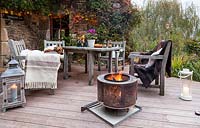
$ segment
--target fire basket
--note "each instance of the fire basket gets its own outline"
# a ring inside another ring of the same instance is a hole
[[[98,76],[97,78],[98,92],[97,97],[98,95],[98,101],[103,103],[104,106],[108,108],[115,109],[126,109],[130,107],[135,105],[137,96],[137,79],[134,77],[128,74],[120,73],[106,73],[108,74],[103,74]]]
[[[141,111],[141,107],[136,105],[137,93],[137,84],[138,86],[137,79],[136,77],[123,73],[106,73],[108,74],[103,74],[98,76],[97,79],[98,101],[93,102],[81,107],[81,112],[88,110],[109,124],[113,126],[115,126],[130,116],[140,111]]]

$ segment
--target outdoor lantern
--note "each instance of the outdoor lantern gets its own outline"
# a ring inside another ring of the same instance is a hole
[[[188,69],[184,69],[181,71],[179,71],[178,75],[181,80],[181,92],[180,99],[188,101],[192,100],[192,92],[191,87],[192,79],[193,71],[191,71]]]
[[[25,75],[24,71],[20,68],[18,64],[19,64],[16,60],[12,59],[8,64],[9,66],[7,70],[1,74],[2,86],[3,92],[3,96],[2,111],[5,112],[7,108],[11,108],[19,106],[21,106],[23,107],[26,101],[24,91],[24,83]]]

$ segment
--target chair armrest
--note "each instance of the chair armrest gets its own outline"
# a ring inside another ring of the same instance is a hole
[[[15,56],[14,58],[18,60],[22,60],[26,59],[26,56]]]
[[[0,55],[0,56],[4,57],[8,55],[1,54],[3,55]]]
[[[158,55],[154,56],[148,55],[134,54],[129,54],[128,58],[132,58],[130,59],[137,57],[137,58],[148,59],[162,59],[165,57],[162,55]]]
[[[130,54],[128,55],[135,54],[133,55],[138,55],[142,53],[140,52],[130,52]]]

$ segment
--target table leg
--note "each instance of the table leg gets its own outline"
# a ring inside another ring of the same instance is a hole
[[[89,72],[88,71],[88,54],[85,54],[85,73]]]
[[[134,75],[135,71],[134,70],[134,61],[135,57],[131,58],[130,57],[131,63],[129,69],[129,74]]]
[[[71,68],[72,58],[72,54],[74,53],[69,53],[68,56],[69,54],[68,58],[69,62],[68,63],[68,72],[71,72]]]
[[[101,71],[101,63],[100,59],[101,53],[98,53],[98,59],[97,57],[98,61],[98,71]]]
[[[64,79],[68,79],[69,75],[68,74],[68,53],[65,49],[64,52],[64,73],[63,77]]]
[[[88,69],[88,71],[89,73],[88,72],[89,78],[89,85],[93,85],[94,81],[94,57],[92,52],[90,50],[88,53],[88,67],[87,65]]]
[[[108,71],[109,73],[112,72],[112,51],[109,51],[109,58]]]

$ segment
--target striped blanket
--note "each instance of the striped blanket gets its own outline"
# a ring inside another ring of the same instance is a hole
[[[25,85],[25,89],[31,89],[48,88],[53,89],[57,88],[57,80],[58,70],[60,66],[60,56],[59,54],[55,54],[45,53],[41,51],[35,50],[31,51],[29,50],[23,53],[22,51],[22,55],[26,54],[26,66]]]

